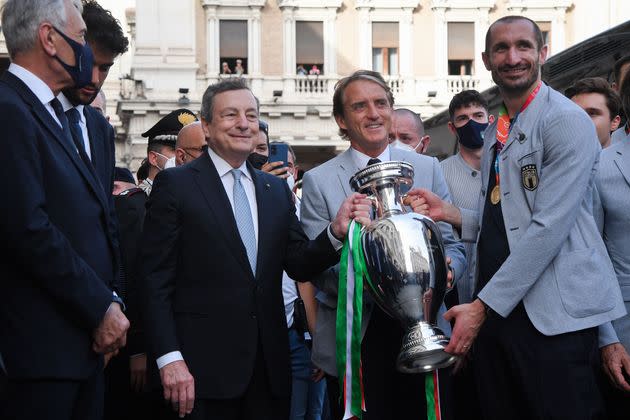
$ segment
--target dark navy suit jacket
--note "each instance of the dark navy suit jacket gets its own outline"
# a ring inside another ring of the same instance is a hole
[[[236,398],[244,393],[251,379],[257,353],[262,350],[273,395],[288,396],[290,392],[290,374],[288,334],[281,287],[283,269],[293,278],[307,280],[337,262],[339,258],[324,230],[316,240],[308,241],[295,214],[291,193],[284,181],[274,176],[249,168],[255,187],[258,215],[259,235],[256,273],[252,273],[227,194],[217,171],[207,152],[187,165],[160,172],[157,176],[148,202],[143,235],[141,289],[141,298],[149,350],[154,358],[176,350],[180,350],[194,378],[197,398]]]
[[[13,74],[6,72],[0,79],[0,147],[3,156],[0,165],[0,182],[4,198],[0,210],[0,231],[2,236],[0,258],[0,277],[2,284],[3,301],[0,307],[0,349],[10,378],[39,378],[84,379],[101,366],[101,357],[91,350],[93,330],[98,326],[111,302],[118,268],[115,223],[111,216],[111,193],[106,193],[99,175],[83,163],[72,143],[32,91]]]

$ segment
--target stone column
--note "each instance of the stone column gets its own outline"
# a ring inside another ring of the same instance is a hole
[[[448,34],[446,18],[446,11],[445,7],[433,7],[434,17],[434,23],[435,27],[434,32],[434,43],[435,47],[434,54],[434,64],[436,84],[438,87],[437,93],[438,97],[443,97],[448,94],[447,89],[448,63]]]
[[[413,18],[412,13],[413,9],[409,8],[405,8],[403,11],[403,16],[399,22],[399,52],[400,78],[402,79],[403,87],[402,96],[409,97],[413,97],[415,90],[413,74]]]
[[[248,20],[248,73],[253,76],[261,76],[261,70],[261,12],[260,7],[252,7],[252,15]]]
[[[555,8],[553,16],[551,23],[551,44],[553,51],[548,52],[551,54],[554,54],[565,49],[566,47],[565,27],[566,25],[566,7],[561,6]]]
[[[190,88],[193,95],[196,88],[196,73],[198,66],[196,61],[195,38],[195,6],[193,2],[174,2],[170,0],[136,0],[136,49],[132,66],[132,72],[135,79],[142,81],[148,98],[168,98],[177,95],[177,88]]]
[[[372,61],[372,28],[370,19],[369,8],[365,7],[358,8],[359,14],[359,62],[360,68],[368,69],[372,69],[373,64]]]
[[[292,94],[295,92],[294,78],[296,69],[296,43],[295,24],[294,7],[282,7],[283,21],[283,42],[284,46],[283,63],[283,74],[284,76],[283,89],[285,93]]]
[[[220,23],[217,14],[217,7],[213,5],[208,5],[204,4],[206,27],[206,50],[207,60],[206,78],[213,81],[217,79],[220,72]]]
[[[323,23],[324,51],[325,75],[330,76],[337,76],[337,61],[336,36],[337,38],[336,29],[336,8],[328,8],[326,12],[326,17]]]
[[[485,36],[490,25],[489,18],[489,8],[479,8],[475,25],[474,34],[475,38],[474,77],[480,80],[479,89],[481,91],[491,86],[491,73],[485,69],[482,59],[482,54],[485,50]]]

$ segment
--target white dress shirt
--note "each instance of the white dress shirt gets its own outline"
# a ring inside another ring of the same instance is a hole
[[[82,133],[85,151],[90,160],[92,160],[90,143],[88,129],[87,130],[86,119],[84,113],[84,105],[78,104],[80,105],[73,106],[71,102],[67,99],[63,93],[60,93],[57,97],[61,103],[63,107],[64,112],[66,112],[73,107],[76,108],[79,113],[80,117],[79,123]]]
[[[356,166],[358,170],[365,168],[368,164],[369,160],[373,157],[368,156],[357,150],[353,148],[350,148],[352,159]],[[383,152],[379,156],[375,157],[382,162],[387,162],[391,160],[390,153],[390,149],[388,145]]]
[[[11,62],[8,71],[24,82],[33,93],[40,101],[56,122],[62,127],[61,123],[57,117],[50,103],[55,97],[49,86],[33,73],[21,66]]]
[[[234,211],[234,200],[233,195],[234,179],[231,170],[235,169],[209,147],[208,148],[208,153],[216,169],[224,187],[232,208],[233,213]],[[243,186],[249,202],[254,227],[257,249],[258,247],[258,217],[256,195],[253,179],[249,171],[245,162],[239,168],[242,172],[241,183]]]

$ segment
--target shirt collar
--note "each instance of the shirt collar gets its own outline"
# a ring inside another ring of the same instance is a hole
[[[46,105],[50,103],[50,101],[54,99],[54,94],[47,84],[37,76],[25,68],[12,62],[7,70],[24,82],[33,93],[39,99],[42,104]]]
[[[81,122],[85,123],[85,118],[83,110],[84,110],[84,105],[81,104],[74,106],[61,91],[57,97],[61,104],[62,104],[64,112],[66,112],[70,109],[72,108],[76,108],[79,113]]]
[[[209,147],[207,147],[208,153],[218,173],[221,178],[231,171],[234,168],[221,157],[213,150]],[[239,168],[245,177],[252,181],[252,178],[245,161]]]
[[[373,158],[366,155],[351,147],[350,149],[353,162],[354,162],[358,169],[366,168],[368,161]],[[391,160],[390,153],[390,149],[388,145],[381,154],[377,158],[383,162],[387,162]]]

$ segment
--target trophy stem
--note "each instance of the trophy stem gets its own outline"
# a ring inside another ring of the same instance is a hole
[[[407,331],[403,338],[402,346],[397,361],[397,368],[400,372],[407,373],[422,373],[449,366],[456,361],[456,356],[444,352],[444,347],[448,344],[449,340],[439,328],[423,321],[421,321],[412,325]]]
[[[391,184],[376,186],[373,193],[377,198],[377,205],[376,214],[379,219],[393,216],[394,215],[403,213],[403,208],[399,198],[400,196],[398,184],[394,183],[392,188]]]

